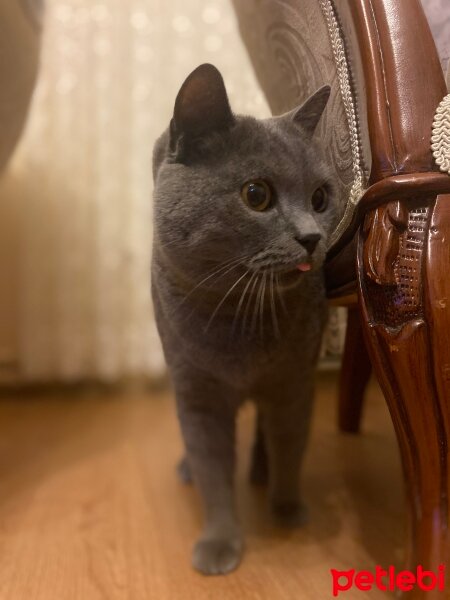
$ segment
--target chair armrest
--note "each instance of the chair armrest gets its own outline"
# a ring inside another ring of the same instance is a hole
[[[431,128],[436,109],[447,92],[439,57],[428,23],[419,0],[400,1],[396,0],[360,0],[350,3],[365,75],[369,133],[372,151],[371,183],[393,175],[437,170],[430,150]]]

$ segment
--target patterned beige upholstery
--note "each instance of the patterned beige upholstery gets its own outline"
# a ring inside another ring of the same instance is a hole
[[[39,43],[38,6],[38,0],[5,0],[0,2],[0,171],[3,169],[15,146],[23,129],[35,83],[38,66]]]
[[[431,30],[436,44],[444,71],[446,71],[450,65],[449,61],[450,57],[450,2],[447,0],[421,0],[430,25]]]

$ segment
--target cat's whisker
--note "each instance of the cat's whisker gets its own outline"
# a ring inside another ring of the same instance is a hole
[[[261,278],[260,278],[258,290],[255,296],[255,300],[251,327],[251,335],[253,335],[256,330],[257,323],[260,303],[261,292],[262,290],[263,274],[261,274]]]
[[[211,324],[214,318],[225,301],[226,299],[239,283],[250,271],[250,269],[247,269],[243,275],[241,275],[229,289],[217,306],[211,316],[206,326],[204,332],[208,331],[209,327]]]
[[[154,240],[155,244],[159,249],[163,251],[167,248],[174,247],[174,246],[183,247],[183,244],[178,240],[173,240],[170,242],[165,242],[163,243],[157,240]]]
[[[202,274],[202,278],[191,291],[195,290],[197,286],[204,284],[211,277],[219,273],[226,268],[239,263],[246,257],[236,257],[226,261],[215,266]]]
[[[277,313],[275,300],[274,293],[274,272],[271,268],[270,287],[270,299],[271,309],[272,321],[275,335],[278,340],[280,337],[280,331],[276,312]]]
[[[233,321],[231,331],[231,335],[235,334],[234,333],[238,318],[248,290],[253,280],[257,274],[257,272],[253,272],[248,281],[241,295],[236,311]]]
[[[264,339],[264,309],[265,297],[267,277],[267,271],[264,271],[262,286],[262,289],[260,297],[260,305],[259,309],[260,321],[260,333],[261,339]]]
[[[225,269],[225,267],[230,265],[234,263],[237,263],[245,261],[247,259],[252,257],[254,255],[251,253],[247,253],[233,258],[215,266],[224,267]],[[215,267],[214,268],[205,272],[201,275],[207,276],[208,275],[213,271],[214,271]],[[200,283],[200,284],[203,283],[203,279]]]
[[[242,334],[244,334],[245,328],[247,321],[247,319],[251,302],[258,280],[259,272],[255,271],[254,275],[256,275],[255,279],[254,280],[252,288],[248,297],[244,313],[241,330]]]
[[[218,267],[215,267],[212,271],[208,271],[206,276],[191,289],[179,304],[180,308],[186,300],[201,286],[216,275],[220,275],[219,279],[234,269],[238,267],[247,256],[242,256],[225,262]]]
[[[226,269],[225,271],[219,274],[216,280],[216,282],[229,273],[235,269],[245,264],[241,261],[240,261]],[[187,317],[188,320],[196,311],[196,306],[194,305],[191,311]],[[191,293],[195,290],[190,290],[192,291],[188,294],[193,294]],[[216,276],[216,273],[212,274]],[[187,295],[185,299],[189,297],[188,296]],[[183,303],[180,303],[180,307],[181,305]]]
[[[284,313],[287,316],[288,312],[284,299],[283,295],[280,288],[279,281],[279,277],[278,273],[275,273],[275,277],[276,289],[278,297]]]

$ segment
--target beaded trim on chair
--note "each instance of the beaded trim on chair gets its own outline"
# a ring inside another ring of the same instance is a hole
[[[437,109],[433,123],[431,145],[436,164],[439,166],[440,170],[449,174],[450,176],[450,93],[442,101]]]
[[[325,18],[328,30],[337,72],[338,80],[342,99],[348,124],[353,164],[353,182],[344,214],[330,240],[330,246],[337,242],[349,224],[355,208],[366,188],[366,178],[364,172],[361,148],[361,143],[357,117],[357,111],[351,81],[350,69],[345,49],[345,45],[341,29],[336,16],[334,6],[331,0],[319,0],[321,8]]]

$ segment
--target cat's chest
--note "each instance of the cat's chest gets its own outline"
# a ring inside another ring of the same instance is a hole
[[[153,294],[158,326],[169,365],[181,362],[191,364],[239,387],[248,388],[264,374],[293,369],[297,365],[307,362],[316,354],[323,327],[325,314],[325,298],[320,284],[314,281],[281,310],[273,311],[269,302],[256,304],[247,311],[241,311],[238,316],[224,304],[220,311],[214,312],[216,305],[202,305],[190,298],[180,302],[165,277],[156,276],[153,281]]]
[[[176,359],[182,358],[240,388],[248,388],[270,372],[277,373],[291,370],[297,365],[307,362],[316,354],[324,322],[324,312],[317,303],[311,312],[300,309],[279,317],[277,323],[272,320],[270,312],[259,316],[246,327],[238,326],[227,316],[217,318],[214,323],[208,325],[208,321],[198,315],[191,315],[188,326],[185,319],[180,320],[170,344],[170,352],[176,354]]]

